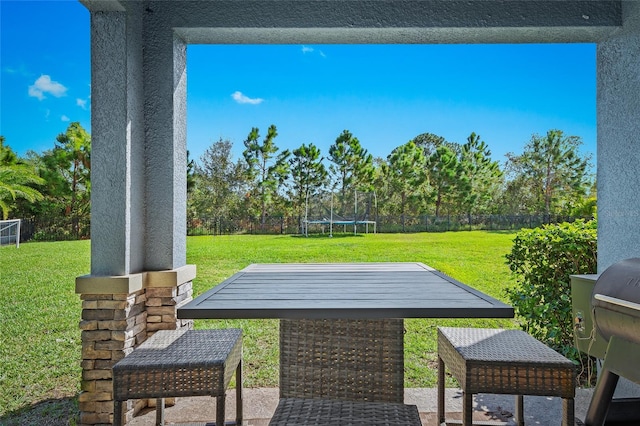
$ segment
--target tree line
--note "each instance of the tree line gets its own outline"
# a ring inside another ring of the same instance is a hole
[[[91,138],[88,132],[77,122],[71,122],[66,131],[57,135],[52,148],[42,153],[30,151],[23,157],[18,156],[6,142],[4,137],[0,135],[0,207],[3,219],[14,218],[28,218],[47,225],[33,232],[42,234],[55,235],[57,239],[71,239],[88,238],[90,230],[90,204],[91,182],[90,178]]]
[[[244,142],[243,157],[234,161],[232,141],[221,139],[212,144],[196,163],[191,159],[189,170],[188,217],[194,226],[199,220],[220,218],[257,219],[262,226],[268,217],[295,217],[301,225],[305,219],[340,218],[352,220],[374,220],[379,216],[399,215],[404,228],[405,218],[426,215],[532,215],[589,217],[595,213],[595,183],[589,173],[590,157],[580,154],[582,139],[576,136],[566,136],[561,130],[550,130],[544,135],[533,135],[521,154],[508,153],[503,165],[492,158],[488,144],[472,131],[465,143],[449,142],[439,135],[424,133],[392,149],[386,158],[374,158],[351,131],[343,130],[325,155],[314,143],[303,143],[295,150],[281,150],[276,146],[277,128],[272,124],[262,138],[258,128],[252,128]]]
[[[589,173],[590,157],[580,154],[581,137],[565,135],[561,130],[550,130],[544,135],[533,135],[521,154],[507,153],[504,165],[492,159],[489,145],[473,132],[464,143],[452,142],[432,133],[423,133],[392,149],[386,158],[374,158],[355,135],[346,129],[337,136],[325,154],[313,143],[303,143],[294,150],[281,150],[276,144],[278,133],[276,126],[271,124],[263,137],[258,128],[252,128],[244,141],[242,157],[233,158],[233,142],[221,139],[210,145],[198,161],[187,158],[187,216],[191,226],[197,226],[198,221],[220,218],[257,221],[263,227],[268,218],[279,217],[294,218],[301,226],[305,219],[325,219],[374,220],[380,216],[399,216],[404,229],[405,218],[429,215],[437,217],[451,215],[543,215],[588,217],[595,213],[595,182]],[[0,135],[0,208],[3,218],[32,218],[48,227],[37,232],[56,234],[58,238],[89,238],[91,179],[91,136],[79,123],[74,122],[55,138],[53,148],[40,153],[29,151],[25,157],[18,156]]]

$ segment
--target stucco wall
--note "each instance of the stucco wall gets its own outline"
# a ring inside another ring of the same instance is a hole
[[[597,154],[598,211],[598,268],[600,272],[615,262],[627,258],[640,256],[640,2],[624,2],[624,26],[605,41],[598,44],[597,51],[597,117],[598,121]]]

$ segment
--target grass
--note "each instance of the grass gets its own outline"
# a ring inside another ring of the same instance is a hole
[[[80,298],[74,293],[74,278],[90,271],[90,243],[86,241],[23,244],[19,247],[0,247],[0,271],[2,284],[0,294],[0,424],[14,424],[11,419],[36,403],[66,398],[66,403],[79,392],[81,343],[78,325],[81,309]],[[471,231],[451,233],[337,235],[332,238],[317,236],[307,238],[295,236],[205,236],[188,238],[187,263],[198,265],[197,277],[194,283],[194,294],[200,294],[251,263],[316,262],[418,261],[429,265],[498,299],[505,300],[504,287],[514,284],[503,256],[510,250],[514,232]],[[245,387],[278,386],[277,320],[198,320],[196,328],[221,327],[241,327],[244,331]],[[515,327],[513,320],[434,320],[412,319],[405,321],[405,379],[407,387],[430,387],[435,385],[435,330],[438,325],[461,326]],[[66,409],[51,407],[39,412],[63,414]]]
[[[23,244],[17,249],[12,246],[0,248],[0,271],[1,277],[0,304],[0,424],[5,414],[44,400],[54,400],[77,395],[81,373],[79,362],[81,346],[79,324],[82,303],[74,291],[74,277],[90,272],[90,241],[75,242],[33,243]],[[47,409],[43,411],[50,418],[56,410]]]

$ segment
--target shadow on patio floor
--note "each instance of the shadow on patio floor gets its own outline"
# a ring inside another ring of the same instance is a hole
[[[167,408],[165,414],[166,421],[179,425],[194,424],[205,425],[215,419],[215,399],[208,397],[195,397],[191,398],[178,398],[176,405]],[[244,426],[266,426],[277,405],[278,399],[278,388],[273,388],[244,389]],[[474,421],[485,422],[500,421],[513,426],[514,397],[509,395],[496,395],[480,394],[475,397]],[[527,424],[550,426],[561,425],[561,402],[560,398],[525,396],[525,420]],[[436,390],[432,388],[408,388],[405,393],[405,403],[417,405],[424,426],[436,426]],[[461,419],[461,392],[457,389],[447,389],[446,402],[447,419],[456,420]],[[576,397],[576,425],[580,425],[589,404],[592,390],[588,389],[578,389]],[[151,426],[155,424],[155,410],[147,410],[135,417],[129,426]],[[233,420],[235,413],[235,394],[233,390],[228,393],[226,409],[227,420]]]

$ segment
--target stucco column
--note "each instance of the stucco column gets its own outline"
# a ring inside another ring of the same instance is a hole
[[[640,256],[640,175],[637,168],[640,163],[640,3],[632,2],[623,2],[623,26],[605,41],[599,43],[597,48],[597,164],[598,206],[598,271],[601,272],[615,262],[627,258]]]
[[[142,97],[142,35],[140,30],[134,31],[134,25],[127,25],[127,19],[135,19],[130,12],[100,12],[91,13],[92,85],[92,170],[91,275],[123,275],[142,271],[143,252],[141,248],[144,223],[142,213],[144,164],[143,157],[144,138],[142,105],[139,101]]]
[[[640,174],[637,169],[640,162],[640,3],[623,1],[623,26],[605,41],[599,43],[597,49],[597,132],[598,238],[598,273],[622,259],[640,256]],[[637,397],[640,387],[621,376],[615,391],[615,398]]]
[[[185,265],[186,261],[186,100],[186,44],[176,36],[168,23],[163,22],[160,11],[147,12],[145,23],[145,42],[144,63],[145,85],[145,112],[147,177],[146,186],[146,240],[145,265],[147,270],[174,269]]]
[[[177,320],[177,308],[192,299],[192,281],[195,277],[195,266],[186,264],[186,49],[184,43],[174,37],[170,27],[159,25],[157,31],[167,37],[145,37],[144,22],[150,13],[144,2],[87,2],[91,15],[92,81],[92,223],[91,274],[76,278],[76,290],[82,300],[81,327],[82,351],[82,391],[79,397],[80,425],[108,424],[113,421],[112,367],[155,331],[193,326],[191,320]],[[128,420],[148,402],[143,400],[126,402],[123,421]]]
[[[126,11],[119,3],[113,2],[91,11],[92,129],[92,169],[91,274],[76,279],[76,289],[82,300],[82,310],[80,323],[82,344],[82,367],[81,392],[79,396],[80,424],[104,424],[112,422],[113,405],[111,367],[137,344],[146,339],[147,319],[143,269],[144,253],[144,136],[142,98],[143,79],[142,70],[142,7],[131,7]],[[134,406],[130,405],[128,410],[131,416]]]

